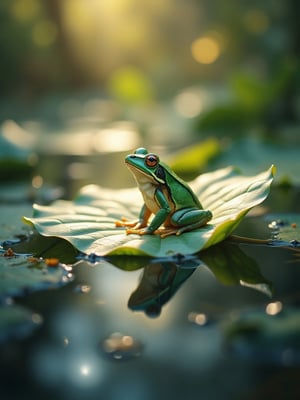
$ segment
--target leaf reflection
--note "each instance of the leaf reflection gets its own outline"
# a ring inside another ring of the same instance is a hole
[[[223,242],[218,245],[206,250],[201,253],[201,257],[203,261],[209,268],[221,283],[227,285],[242,285],[259,291],[271,297],[273,293],[273,287],[271,282],[269,281],[261,274],[259,266],[255,260],[243,252],[239,246],[228,242]]]
[[[143,269],[142,275],[136,288],[129,297],[128,306],[132,311],[141,311],[150,317],[158,317],[162,311],[162,307],[174,296],[184,282],[191,277],[191,276],[199,266],[205,266],[210,269],[216,278],[221,284],[228,285],[239,285],[248,287],[261,292],[268,296],[272,297],[272,284],[261,273],[256,261],[244,253],[239,246],[234,244],[224,242],[198,254],[198,256],[180,256],[168,258],[128,257],[110,257],[109,262],[123,270],[130,270]]]

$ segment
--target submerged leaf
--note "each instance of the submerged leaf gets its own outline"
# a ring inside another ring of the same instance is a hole
[[[74,247],[86,254],[113,255],[147,255],[159,257],[171,256],[175,254],[192,254],[217,243],[225,239],[236,227],[251,208],[261,203],[268,195],[276,167],[272,166],[267,171],[255,176],[247,177],[243,176],[235,169],[230,167],[201,175],[189,184],[199,198],[205,210],[210,209],[213,214],[213,219],[203,227],[181,235],[162,238],[158,235],[147,235],[141,236],[134,234],[126,235],[125,229],[115,226],[115,221],[123,216],[129,219],[136,219],[142,204],[142,198],[137,188],[118,190],[112,190],[93,185],[83,187],[74,201],[58,201],[49,206],[34,205],[34,218],[23,218],[27,222],[32,223],[36,229],[41,235],[62,238],[72,243]]]

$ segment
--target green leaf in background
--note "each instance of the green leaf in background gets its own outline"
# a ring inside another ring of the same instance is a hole
[[[18,124],[11,120],[5,120],[0,126],[0,182],[3,181],[11,182],[13,180],[20,180],[28,177],[32,171],[32,166],[29,161],[32,153],[31,146],[33,143],[33,139],[32,135],[20,127]]]
[[[221,144],[216,138],[210,138],[206,140],[186,148],[182,151],[175,153],[170,159],[169,157],[168,163],[175,172],[179,174],[190,175],[194,174],[196,171],[200,171],[204,169],[210,161],[221,153]]]
[[[233,166],[201,175],[193,181],[190,184],[205,209],[211,209],[214,218],[205,227],[177,236],[169,236],[163,239],[158,235],[126,235],[124,228],[115,228],[115,221],[124,215],[130,219],[136,219],[142,204],[140,192],[135,188],[119,190],[106,189],[93,185],[83,187],[74,201],[58,201],[49,206],[34,205],[34,216],[30,218],[24,218],[25,221],[31,223],[41,235],[52,237],[60,237],[72,243],[74,247],[86,254],[94,253],[100,255],[147,255],[159,257],[170,256],[176,254],[192,254],[217,243],[225,239],[236,227],[251,208],[261,203],[268,195],[275,171],[274,165],[266,171],[252,177],[242,176]]]
[[[300,176],[299,172],[300,168],[299,147],[294,144],[290,144],[286,141],[281,140],[280,142],[269,142],[258,137],[242,137],[237,140],[231,142],[223,152],[217,159],[214,164],[218,168],[219,166],[232,164],[237,165],[243,170],[247,170],[249,174],[255,174],[257,170],[264,169],[266,165],[272,164],[276,159],[276,169],[278,170],[278,174],[276,174],[276,183],[288,183],[298,185],[300,184]]]

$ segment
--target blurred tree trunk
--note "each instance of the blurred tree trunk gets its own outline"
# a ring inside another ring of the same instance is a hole
[[[300,84],[298,72],[300,64],[300,27],[299,23],[300,19],[300,4],[299,0],[289,0],[288,12],[288,17],[286,23],[286,27],[285,27],[289,34],[290,46],[289,51],[293,63],[295,63],[294,68],[293,76],[291,80],[290,85],[288,86],[284,100],[286,103],[286,118],[288,122],[299,122],[299,116],[296,109],[297,107],[296,103],[297,101],[298,93],[300,89],[299,84]]]
[[[63,18],[61,5],[63,1],[59,0],[53,0],[45,2],[49,17],[53,20],[56,25],[58,30],[58,45],[63,66],[66,84],[75,87],[81,87],[87,84],[88,82],[86,75],[82,70],[76,59],[72,50],[69,45],[69,41],[67,33],[65,29]]]
[[[290,26],[291,36],[293,39],[293,50],[295,54],[295,56],[299,58],[300,54],[300,28],[299,24],[300,18],[300,4],[299,0],[289,0],[290,5],[289,9],[290,13],[289,18],[291,22]]]

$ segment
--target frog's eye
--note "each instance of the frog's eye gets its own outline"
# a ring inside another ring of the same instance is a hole
[[[156,166],[159,162],[159,157],[154,154],[148,154],[145,158],[145,163],[147,166],[152,168]]]

